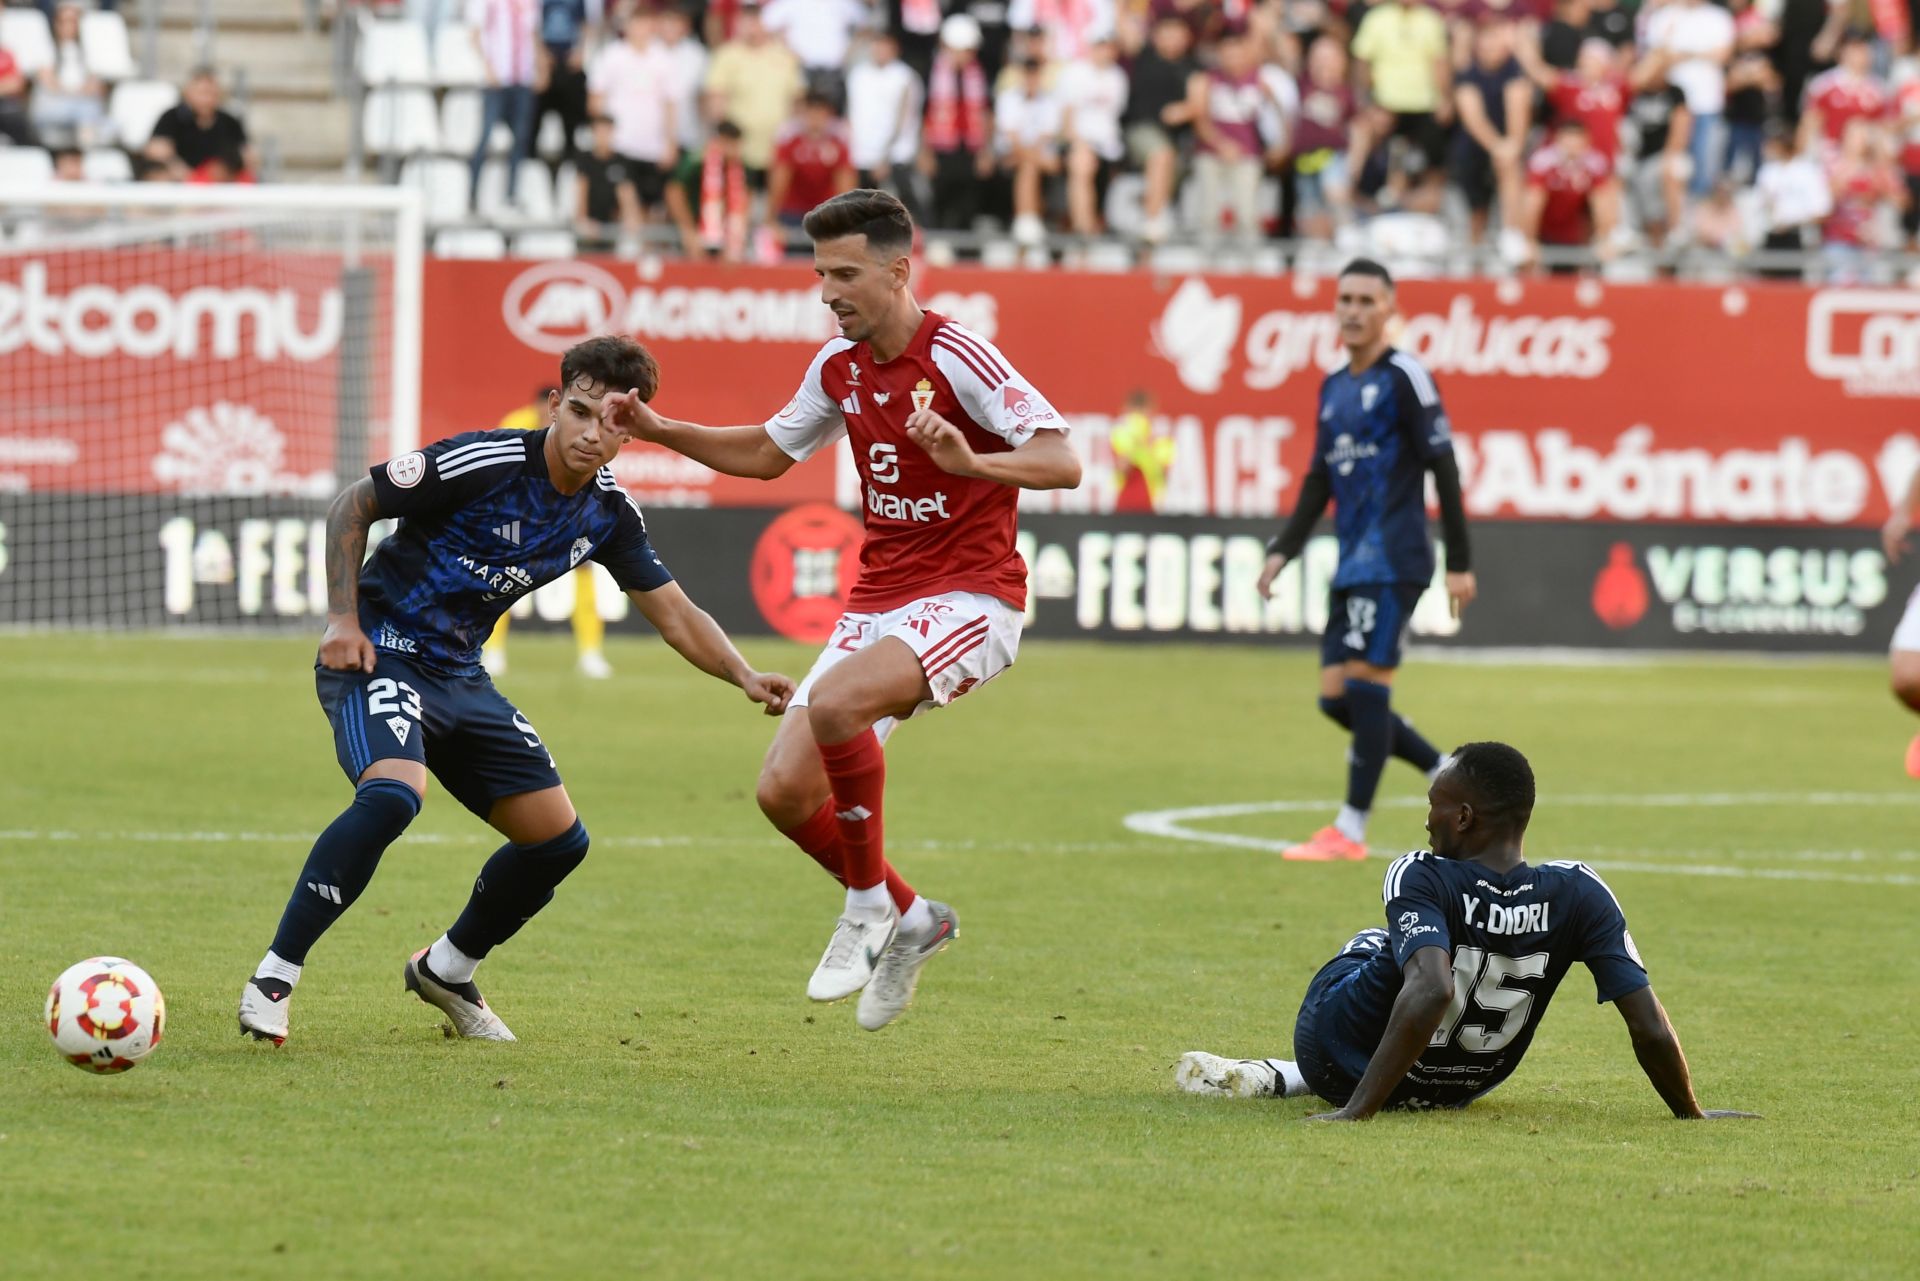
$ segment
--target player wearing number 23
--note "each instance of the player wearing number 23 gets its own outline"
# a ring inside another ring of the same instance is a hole
[[[1519,1066],[1558,986],[1576,961],[1589,968],[1601,1003],[1614,1003],[1625,1021],[1641,1068],[1676,1117],[1688,1119],[1745,1114],[1703,1112],[1696,1101],[1685,1056],[1651,984],[1618,902],[1594,869],[1575,861],[1524,862],[1522,842],[1535,797],[1532,771],[1523,755],[1506,744],[1483,742],[1460,746],[1429,789],[1431,851],[1410,852],[1390,865],[1382,885],[1386,926],[1357,933],[1310,981],[1296,1021],[1292,1059],[1228,1059],[1198,1051],[1182,1056],[1176,1083],[1192,1093],[1290,1097],[1314,1094],[1341,1109],[1315,1119],[1358,1120],[1392,1108],[1463,1107],[1505,1081]]]

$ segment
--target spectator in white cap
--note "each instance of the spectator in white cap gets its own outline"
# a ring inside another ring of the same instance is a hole
[[[977,56],[982,36],[979,23],[969,14],[947,16],[941,27],[941,43],[929,80],[923,138],[922,167],[932,180],[933,226],[967,231],[980,209],[982,184],[993,170],[991,106],[987,78]]]

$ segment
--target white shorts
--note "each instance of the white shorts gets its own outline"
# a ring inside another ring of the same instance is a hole
[[[806,706],[814,683],[837,664],[887,636],[897,637],[911,647],[920,661],[933,695],[908,716],[945,705],[1008,669],[1015,661],[1024,622],[1023,612],[996,598],[981,593],[956,592],[923,598],[885,613],[849,613],[842,616],[827,644],[793,696],[790,707]],[[891,718],[875,728],[883,737],[893,727]]]
[[[1910,597],[1893,637],[1890,649],[1894,651],[1920,651],[1920,586],[1917,586]]]

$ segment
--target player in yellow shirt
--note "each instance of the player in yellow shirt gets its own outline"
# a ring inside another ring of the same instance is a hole
[[[575,598],[572,626],[578,649],[577,669],[581,675],[594,679],[607,679],[614,673],[603,652],[605,626],[596,606],[596,592],[591,563],[583,563],[575,573]],[[505,415],[497,426],[503,430],[533,431],[549,425],[548,399],[554,388],[540,387],[529,403]],[[489,674],[499,676],[507,671],[506,641],[511,614],[503,612],[483,648],[481,661]]]

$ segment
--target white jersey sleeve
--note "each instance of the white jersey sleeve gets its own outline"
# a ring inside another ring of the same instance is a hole
[[[951,385],[963,410],[977,425],[1017,447],[1026,443],[1038,429],[1068,430],[1068,424],[1052,405],[1020,376],[990,342],[957,325],[948,322],[931,339],[931,354],[936,366]]]
[[[781,450],[797,461],[803,461],[846,434],[847,430],[841,408],[824,390],[821,379],[822,368],[828,358],[853,346],[848,340],[835,338],[824,345],[811,362],[798,391],[786,407],[765,423],[765,430]]]

